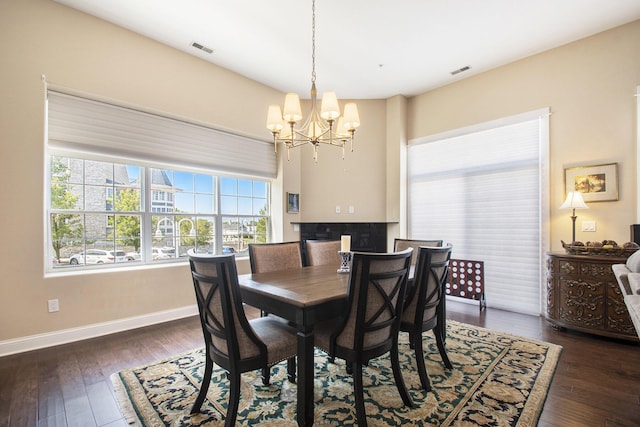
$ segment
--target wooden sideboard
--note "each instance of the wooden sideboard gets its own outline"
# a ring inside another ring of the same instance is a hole
[[[565,328],[620,339],[639,341],[637,335],[624,302],[623,297],[611,268],[613,264],[626,263],[626,258],[621,257],[574,255],[562,253],[547,253],[547,320],[558,328]]]

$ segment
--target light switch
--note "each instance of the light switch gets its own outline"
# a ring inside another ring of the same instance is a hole
[[[585,232],[596,232],[596,221],[582,221],[582,231]]]

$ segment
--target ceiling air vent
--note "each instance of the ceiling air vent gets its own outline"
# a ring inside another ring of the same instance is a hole
[[[451,72],[451,75],[456,75],[463,72],[470,70],[472,68],[469,66],[465,66],[463,67],[458,69]]]
[[[213,49],[207,47],[200,44],[196,42],[194,42],[190,45],[209,54],[211,54],[213,53]]]

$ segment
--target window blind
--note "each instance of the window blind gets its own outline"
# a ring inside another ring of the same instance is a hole
[[[433,137],[410,141],[408,151],[408,228],[410,237],[416,239],[442,239],[453,244],[453,258],[485,261],[485,292],[489,306],[527,313],[539,314],[542,309],[542,208],[541,193],[549,193],[541,188],[541,171],[548,133],[546,124],[549,110],[545,109],[508,119]]]
[[[270,178],[276,177],[276,159],[272,144],[169,118],[132,109],[49,90],[48,95],[48,139],[51,147],[122,157],[141,161],[167,163],[172,165],[203,168],[223,172]]]

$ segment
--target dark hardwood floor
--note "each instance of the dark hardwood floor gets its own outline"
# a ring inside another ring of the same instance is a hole
[[[202,346],[202,338],[198,319],[193,317],[75,343],[0,358],[0,426],[24,427],[35,426],[126,426],[115,400],[109,376],[122,369],[140,365]],[[564,347],[538,426],[607,426],[640,426],[640,344],[609,339],[568,331],[556,331],[541,317],[518,314],[490,308],[480,314],[477,305],[448,302],[448,318],[463,322],[558,344]]]

